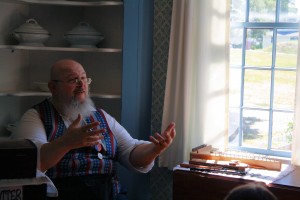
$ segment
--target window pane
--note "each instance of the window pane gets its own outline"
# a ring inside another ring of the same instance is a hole
[[[231,7],[230,16],[230,20],[236,22],[243,22],[245,21],[246,7],[246,1],[244,0],[231,0]]]
[[[294,108],[295,92],[296,76],[296,72],[294,71],[275,71],[274,93],[274,97],[273,106],[276,109],[288,109],[292,110]]]
[[[258,70],[246,69],[245,71],[244,84],[244,106],[259,107],[265,107],[263,108],[269,107],[270,99],[270,91],[271,75],[270,71],[266,70]]]
[[[273,31],[268,29],[247,29],[246,48],[246,56],[245,65],[248,66],[269,66],[269,68],[272,64],[272,37]]]
[[[229,130],[228,135],[229,133],[228,142],[230,146],[238,146],[239,139],[238,139],[240,119],[240,109],[235,109],[231,108],[229,111]]]
[[[298,0],[280,0],[280,6],[279,21],[282,22],[299,22],[299,7],[300,1]]]
[[[274,22],[275,20],[276,0],[250,0],[250,4],[249,19],[250,22]]]
[[[278,29],[277,34],[276,56],[276,67],[291,67],[295,68],[297,63],[298,40],[299,35],[299,31],[295,29]]]
[[[293,126],[293,118],[294,114],[292,113],[274,112],[273,115],[273,126],[272,145],[272,149],[282,150],[286,150],[290,151],[291,149],[292,138]]]
[[[238,107],[242,104],[240,104],[241,92],[240,94],[241,88],[241,69],[239,68],[232,68],[230,69],[229,80],[229,106],[232,107]]]
[[[291,134],[293,130],[293,124],[296,78],[298,62],[299,23],[300,21],[300,0],[231,0],[230,27],[230,43],[229,106],[229,128],[228,145],[235,148],[250,147],[249,151],[258,152],[263,153],[259,149],[264,149],[269,155],[280,155],[289,156],[291,152]]]
[[[244,110],[243,113],[243,145],[241,146],[248,147],[252,147],[266,149],[268,145],[268,137],[269,117],[269,112],[265,111],[251,110]]]
[[[230,31],[230,65],[236,65],[241,66],[242,64],[242,53],[243,35],[243,29],[233,28]]]

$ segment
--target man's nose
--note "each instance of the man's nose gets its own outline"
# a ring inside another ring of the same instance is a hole
[[[83,80],[79,79],[76,79],[76,84],[82,86],[83,84]]]

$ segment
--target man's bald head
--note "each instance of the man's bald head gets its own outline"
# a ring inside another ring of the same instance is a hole
[[[59,80],[63,79],[65,75],[73,69],[78,68],[76,69],[80,68],[83,69],[83,66],[79,63],[76,61],[72,59],[62,59],[64,60],[59,60],[52,65],[50,75],[50,80]]]

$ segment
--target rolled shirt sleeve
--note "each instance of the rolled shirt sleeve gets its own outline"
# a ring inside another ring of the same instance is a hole
[[[45,128],[42,121],[41,120],[38,113],[35,109],[29,109],[29,110],[25,112],[21,119],[17,124],[16,128],[13,132],[11,136],[12,139],[28,139],[32,141],[37,147],[37,168],[40,169],[40,149],[43,144],[47,143],[47,138]]]
[[[146,166],[138,168],[135,168],[131,163],[129,158],[130,156],[131,151],[137,146],[141,144],[147,143],[151,143],[149,141],[139,140],[132,138],[131,136],[124,127],[119,124],[115,119],[103,110],[102,110],[104,114],[108,124],[112,132],[116,138],[117,139],[118,147],[118,160],[121,164],[129,169],[142,173],[146,173],[150,171],[154,165],[154,161],[150,164]]]

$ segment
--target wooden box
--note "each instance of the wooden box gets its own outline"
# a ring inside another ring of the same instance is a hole
[[[37,149],[35,145],[32,141],[26,139],[22,140],[10,140],[6,139],[4,140],[0,139],[0,158],[1,162],[0,169],[0,179],[12,179],[31,178],[36,177],[37,159]]]

